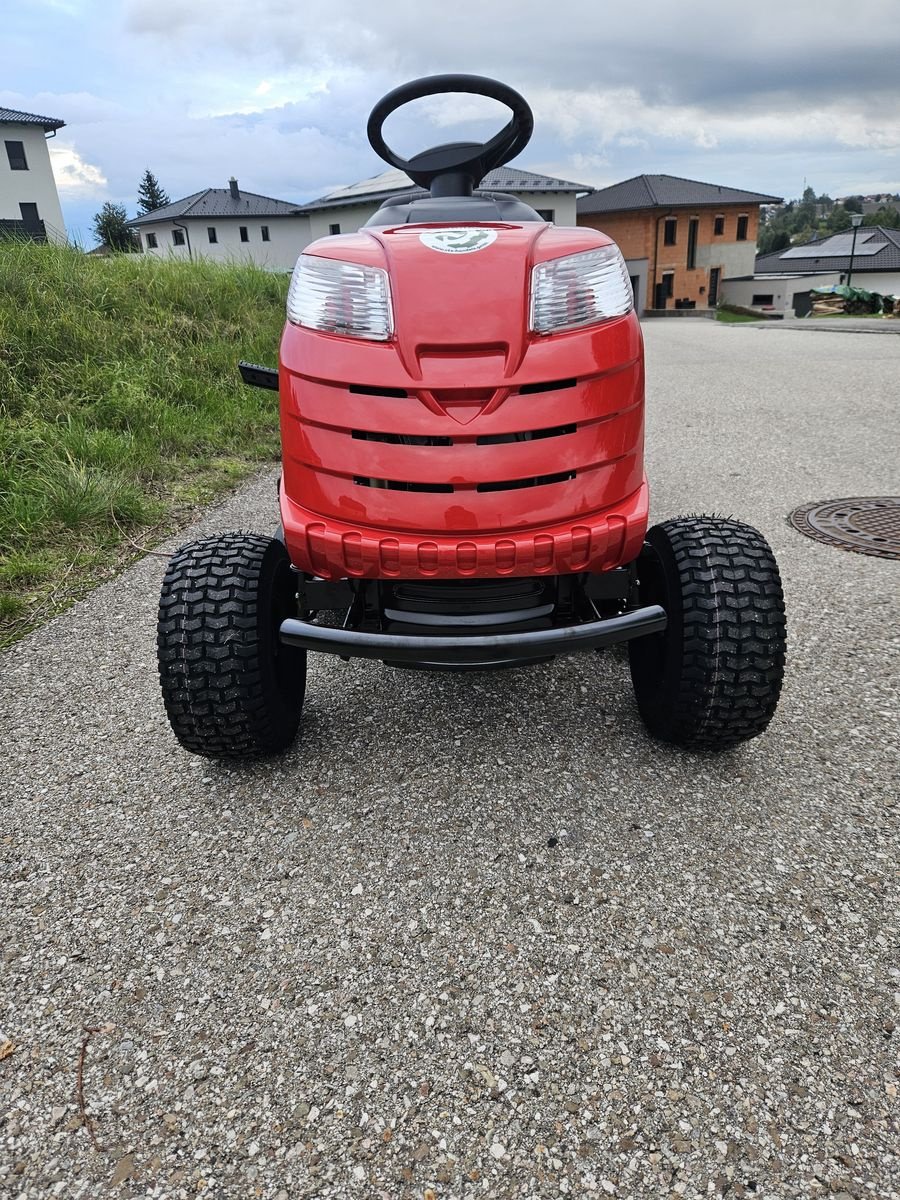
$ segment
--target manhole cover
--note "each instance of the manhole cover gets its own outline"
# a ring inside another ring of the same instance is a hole
[[[790,514],[789,521],[800,532],[815,540],[857,553],[895,559],[900,559],[900,496],[881,497],[857,497],[818,502],[801,506]]]

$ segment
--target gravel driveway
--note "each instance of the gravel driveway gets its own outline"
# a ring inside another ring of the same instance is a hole
[[[899,564],[816,545],[786,526],[786,512],[806,500],[897,492],[899,339],[749,329],[688,320],[648,323],[648,456],[655,518],[699,510],[739,515],[764,529],[780,558],[787,592],[790,660],[786,695],[768,734],[720,759],[689,755],[649,742],[638,723],[622,650],[497,675],[433,675],[315,657],[301,745],[277,762],[227,769],[184,755],[169,734],[158,693],[152,636],[162,559],[149,557],[0,658],[2,913],[0,1195],[7,1197],[543,1197],[900,1197],[898,1180],[897,633]],[[274,526],[274,474],[263,475],[190,532]]]

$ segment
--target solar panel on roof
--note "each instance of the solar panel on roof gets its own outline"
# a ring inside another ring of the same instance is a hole
[[[855,256],[870,256],[876,254],[889,244],[883,241],[874,243],[870,240],[875,234],[869,233],[858,236],[854,251],[852,234],[842,234],[834,236],[819,244],[815,243],[791,248],[779,256],[783,259],[796,258],[808,259],[813,258],[848,257],[853,252]]]

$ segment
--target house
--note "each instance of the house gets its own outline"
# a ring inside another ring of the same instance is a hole
[[[66,242],[66,232],[56,182],[52,170],[47,142],[65,124],[62,120],[7,108],[0,108],[0,140],[4,142],[0,158],[0,235],[27,237],[37,241]]]
[[[878,226],[863,226],[858,229],[854,247],[852,231],[843,231],[822,239],[756,257],[753,272],[727,279],[723,283],[722,298],[726,303],[776,314],[802,316],[811,310],[810,289],[817,287],[846,283],[850,267],[850,255],[853,254],[852,285],[887,295],[900,295],[900,231]]]
[[[379,208],[384,200],[407,193],[416,196],[426,196],[425,190],[416,187],[405,173],[397,169],[388,169],[380,174],[347,187],[337,189],[318,199],[302,206],[300,210],[310,218],[310,240],[323,236],[358,230]],[[562,226],[576,224],[576,198],[590,192],[590,187],[538,173],[510,167],[502,167],[488,172],[477,191],[499,191],[512,195],[528,204],[546,219]]]
[[[301,215],[297,204],[241,190],[236,179],[232,177],[227,188],[207,188],[131,220],[128,225],[139,234],[142,251],[156,257],[209,258],[220,261],[247,261],[274,270],[292,270],[301,249],[309,240],[307,219]]]
[[[637,311],[650,313],[664,310],[715,307],[723,278],[753,272],[760,205],[781,203],[778,197],[666,175],[641,175],[581,197],[577,203],[577,224],[602,230],[617,243],[625,259],[632,282]]]

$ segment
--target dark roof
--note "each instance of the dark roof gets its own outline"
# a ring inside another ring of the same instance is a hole
[[[577,201],[578,214],[604,213],[649,208],[669,208],[711,206],[734,204],[750,205],[780,202],[782,198],[725,186],[715,185],[668,175],[641,175],[597,191]]]
[[[391,169],[367,180],[335,191],[301,206],[303,213],[374,202],[407,192],[411,197],[428,195],[425,190],[416,188],[402,171]],[[521,193],[537,192],[558,193],[582,193],[592,191],[589,186],[533,172],[510,167],[501,167],[487,173],[477,191],[500,190]]]
[[[849,270],[849,242],[852,237],[851,231],[844,231],[827,238],[758,256],[755,263],[755,273],[794,274],[838,273]],[[878,226],[863,226],[859,229],[854,257],[854,276],[859,272],[900,270],[900,231]]]
[[[139,226],[167,220],[186,218],[231,218],[293,215],[298,212],[299,205],[241,190],[236,201],[232,196],[229,188],[220,189],[208,188],[138,217],[127,223],[131,226]]]
[[[59,119],[25,112],[7,108],[0,107],[0,123],[34,124],[42,126],[45,131],[50,130],[54,131],[65,126],[65,122]]]

